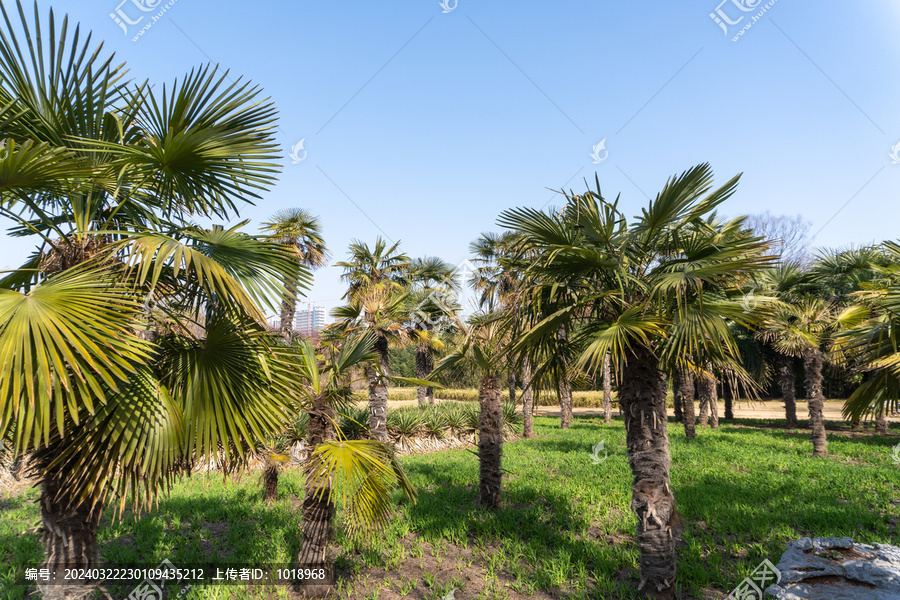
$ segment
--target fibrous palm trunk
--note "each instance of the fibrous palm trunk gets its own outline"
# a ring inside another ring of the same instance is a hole
[[[434,358],[433,349],[429,346],[426,356],[426,371],[429,375],[434,369]],[[426,394],[426,398],[429,404],[434,405],[435,401],[434,390],[434,386],[428,386],[425,388]]]
[[[41,530],[45,556],[42,567],[57,573],[56,585],[46,586],[43,597],[49,600],[61,600],[67,597],[78,597],[87,591],[85,579],[63,579],[64,569],[89,569],[97,567],[99,562],[99,546],[97,536],[102,505],[92,509],[89,501],[79,500],[69,493],[64,474],[56,467],[50,467],[51,463],[63,450],[62,443],[55,443],[35,453],[31,464],[42,474],[40,484]]]
[[[684,418],[683,411],[683,400],[681,396],[678,392],[677,386],[678,386],[680,378],[677,373],[673,378],[673,402],[674,418],[676,422],[682,422]]]
[[[532,367],[528,358],[524,358],[522,366],[522,384],[523,388],[522,392],[523,404],[523,435],[526,439],[534,436],[533,411]]]
[[[560,408],[561,429],[569,429],[573,418],[572,405],[572,392],[570,383],[565,378],[561,378],[558,383],[558,396]]]
[[[640,551],[641,589],[645,587],[650,598],[670,600],[675,598],[676,552],[675,546],[681,523],[669,484],[670,455],[667,425],[665,380],[658,368],[658,359],[651,349],[634,344],[623,362],[619,386],[619,402],[625,421],[629,462],[633,476],[632,508],[637,518],[636,540]]]
[[[705,375],[701,375],[696,383],[696,393],[698,394],[700,402],[699,405],[699,411],[698,424],[702,427],[708,426],[709,422],[710,400],[709,389]]]
[[[714,429],[718,427],[719,423],[718,410],[718,385],[717,380],[713,377],[708,377],[706,382],[710,415],[710,427]]]
[[[294,330],[294,321],[296,310],[296,303],[298,288],[299,287],[297,279],[293,277],[285,278],[284,287],[284,292],[281,307],[281,315],[280,330],[285,343],[291,344],[292,335]]]
[[[734,386],[729,384],[723,383],[723,392],[725,408],[724,419],[730,421],[734,419],[733,405],[734,395]]]
[[[884,407],[878,411],[875,424],[876,426],[876,433],[883,435],[888,435],[888,422],[886,418],[886,412]]]
[[[687,440],[696,439],[694,396],[695,392],[694,385],[694,376],[687,370],[680,369],[675,372],[673,380],[673,388],[676,399],[680,399],[683,410],[684,427]]]
[[[509,401],[512,405],[516,405],[516,391],[517,379],[515,370],[511,367],[508,372],[508,379]]]
[[[388,341],[382,337],[377,337],[374,348],[377,355],[381,373],[371,365],[366,366],[366,373],[368,381],[369,409],[369,428],[372,435],[376,440],[387,443],[388,437],[386,426],[386,414],[388,395],[388,390],[386,380],[383,374],[387,374],[388,366]]]
[[[824,423],[823,409],[824,405],[824,397],[822,389],[822,382],[823,358],[821,350],[817,347],[810,347],[803,350],[804,367],[805,365],[811,436],[814,456],[823,456],[827,454],[827,440]]]
[[[786,419],[788,428],[797,428],[797,423],[796,404],[794,380],[793,358],[783,354],[778,357],[777,366],[779,384],[782,394],[785,410]]]
[[[328,478],[321,478],[316,476],[319,466],[317,457],[312,454],[321,443],[334,439],[334,424],[335,412],[323,395],[315,397],[307,428],[308,440],[311,452],[306,469],[306,482],[302,516],[303,539],[299,556],[299,564],[327,568],[326,557],[327,546],[330,540],[335,509],[330,497],[332,481]],[[326,596],[331,590],[330,586],[324,585],[304,587],[307,595],[314,597]]]
[[[611,377],[610,358],[608,352],[604,358],[603,369],[603,396],[604,418],[604,422],[608,424],[611,423]]]
[[[428,363],[428,355],[431,347],[426,343],[420,343],[416,345],[415,361],[416,373],[416,378],[423,379],[429,374]],[[419,407],[425,406],[428,402],[427,388],[420,385],[417,389],[417,399]]]
[[[479,382],[479,401],[480,405],[479,420],[479,461],[480,467],[479,490],[479,504],[496,508],[500,507],[502,499],[502,473],[501,469],[502,451],[502,416],[501,387],[499,375],[485,374]]]
[[[278,479],[279,475],[278,466],[274,464],[267,464],[263,473],[263,477],[265,496],[265,502],[271,502],[277,500],[278,494]]]

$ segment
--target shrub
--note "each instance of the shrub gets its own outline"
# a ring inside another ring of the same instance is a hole
[[[342,437],[349,439],[363,439],[369,436],[368,421],[369,413],[368,408],[350,408],[340,415],[339,422],[339,427]]]

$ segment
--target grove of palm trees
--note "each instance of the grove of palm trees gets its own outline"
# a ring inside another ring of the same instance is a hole
[[[900,598],[900,479],[900,237],[823,245],[809,218],[762,210],[747,175],[717,172],[687,152],[656,188],[622,187],[594,148],[592,171],[534,197],[458,201],[485,218],[428,222],[437,190],[417,188],[407,238],[392,239],[376,222],[397,219],[388,200],[368,213],[339,187],[368,221],[340,213],[300,185],[274,201],[292,175],[281,135],[288,119],[247,65],[241,74],[210,61],[183,63],[176,78],[143,80],[142,61],[129,68],[64,10],[19,2],[0,5],[0,203],[10,262],[0,278],[0,600],[107,598],[117,600],[303,598],[523,599]],[[300,328],[297,313],[323,297],[337,286],[325,327]],[[127,34],[132,24],[121,4],[110,16]],[[444,253],[443,237],[454,236],[463,255]],[[166,34],[155,19],[140,43]],[[194,10],[182,3],[170,9],[180,20]],[[876,216],[895,225],[893,207]]]

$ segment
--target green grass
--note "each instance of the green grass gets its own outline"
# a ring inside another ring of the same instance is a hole
[[[397,517],[385,531],[356,544],[337,534],[340,598],[439,598],[456,588],[456,598],[637,598],[637,552],[633,545],[634,519],[630,510],[630,474],[625,453],[625,433],[621,420],[605,426],[599,418],[576,417],[571,431],[560,431],[556,419],[537,418],[538,439],[515,441],[504,446],[505,508],[491,513],[476,506],[477,458],[463,449],[402,458],[420,497],[415,505],[397,500]],[[899,543],[897,530],[900,469],[890,461],[894,438],[829,435],[829,458],[813,460],[807,433],[747,427],[748,420],[714,430],[702,429],[695,443],[687,444],[681,427],[671,422],[672,484],[686,526],[679,552],[679,584],[687,598],[724,597],[765,558],[778,562],[786,541],[805,536],[849,536],[864,542]],[[247,475],[224,486],[220,477],[196,477],[183,480],[156,510],[136,521],[129,517],[114,524],[105,516],[101,534],[103,559],[155,564],[167,558],[176,565],[220,560],[266,564],[286,562],[299,551],[299,509],[291,499],[302,495],[300,474],[287,471],[280,480],[281,500],[271,507],[263,503],[257,475]],[[36,534],[17,535],[39,518],[33,492],[6,500],[0,520],[0,558],[5,577],[41,557]],[[292,590],[277,587],[270,590],[212,586],[191,588],[185,599],[295,597]],[[591,448],[602,439],[609,457],[598,465],[591,461]],[[23,592],[3,586],[3,598],[23,598]]]

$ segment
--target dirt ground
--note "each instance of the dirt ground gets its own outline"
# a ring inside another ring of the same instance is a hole
[[[783,404],[775,399],[767,401],[749,402],[744,401],[735,403],[734,408],[735,418],[781,419],[785,416]],[[824,415],[826,421],[845,421],[842,415],[843,401],[835,400],[830,400],[825,402]],[[537,406],[534,412],[535,416],[554,417],[559,417],[559,408],[554,406]],[[603,415],[602,409],[594,408],[574,408],[573,412],[578,415]],[[797,417],[802,420],[808,418],[808,410],[806,402],[797,402]],[[415,399],[408,401],[389,401],[389,407],[396,408],[416,405]],[[720,418],[724,417],[724,402],[719,400],[719,414]],[[900,422],[900,416],[887,417],[890,422]],[[699,414],[699,403],[695,403],[695,414]],[[619,416],[619,411],[614,407],[613,416]],[[673,410],[669,408],[668,415],[674,416]]]

